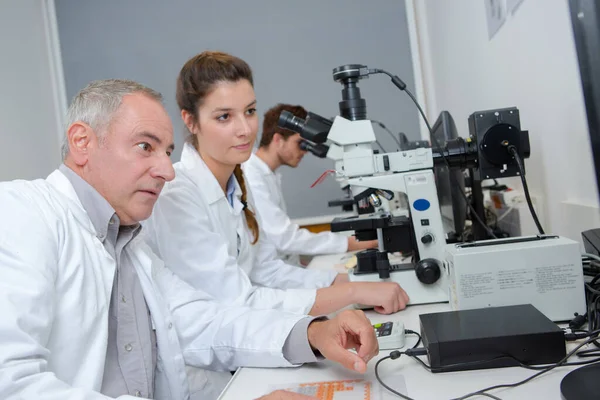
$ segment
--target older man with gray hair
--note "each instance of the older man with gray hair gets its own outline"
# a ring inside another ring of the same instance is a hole
[[[288,366],[317,360],[314,351],[363,373],[367,363],[379,350],[371,324],[361,312],[347,311],[330,320],[274,311],[232,307],[214,302],[207,294],[193,289],[173,275],[144,243],[139,222],[149,217],[163,186],[175,176],[169,157],[173,149],[172,124],[161,102],[160,94],[135,82],[118,80],[92,82],[75,97],[69,111],[63,164],[45,180],[0,182],[0,334],[0,399],[95,399],[139,397],[162,399],[215,398],[222,385],[221,376],[209,375],[197,367],[224,371],[242,366]],[[267,399],[301,398],[293,394],[279,392],[266,395]]]

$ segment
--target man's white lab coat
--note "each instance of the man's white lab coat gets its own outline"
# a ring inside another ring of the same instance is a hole
[[[109,307],[116,264],[97,237],[93,225],[78,199],[68,179],[58,170],[44,180],[0,183],[0,399],[71,400],[107,399],[96,392],[101,388],[107,348]],[[258,311],[241,307],[235,308],[214,302],[207,294],[193,289],[167,269],[145,244],[141,233],[125,248],[137,272],[156,332],[158,349],[155,388],[155,399],[214,398],[213,378],[198,370],[191,383],[186,376],[186,364],[220,370],[228,370],[243,366],[291,366],[281,352],[290,330],[303,316],[266,310]]]

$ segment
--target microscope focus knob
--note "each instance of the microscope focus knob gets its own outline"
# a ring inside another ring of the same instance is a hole
[[[429,243],[433,242],[433,236],[430,234],[426,234],[421,237],[421,242],[424,244],[431,244]]]
[[[427,258],[419,261],[416,266],[415,269],[416,274],[419,281],[425,284],[432,284],[436,282],[440,278],[441,274],[441,269],[439,263],[436,259],[431,258]]]

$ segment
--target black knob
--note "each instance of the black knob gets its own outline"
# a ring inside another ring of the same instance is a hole
[[[376,267],[378,271],[380,279],[386,279],[390,277],[390,265],[387,252],[379,252],[379,250],[376,254]]]
[[[436,282],[440,278],[441,274],[441,270],[439,262],[436,259],[428,258],[419,261],[416,266],[415,269],[416,274],[419,281],[425,284],[432,284]]]
[[[433,236],[430,234],[425,234],[425,235],[421,237],[421,242],[424,244],[428,244],[432,242],[433,240]]]

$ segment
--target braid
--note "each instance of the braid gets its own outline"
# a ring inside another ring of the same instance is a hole
[[[257,220],[254,213],[248,208],[247,197],[247,191],[242,169],[240,164],[237,164],[234,170],[234,175],[238,182],[242,191],[241,201],[244,207],[243,209],[246,219],[247,225],[253,234],[254,240],[251,242],[253,245],[257,243],[259,236],[259,228]]]

